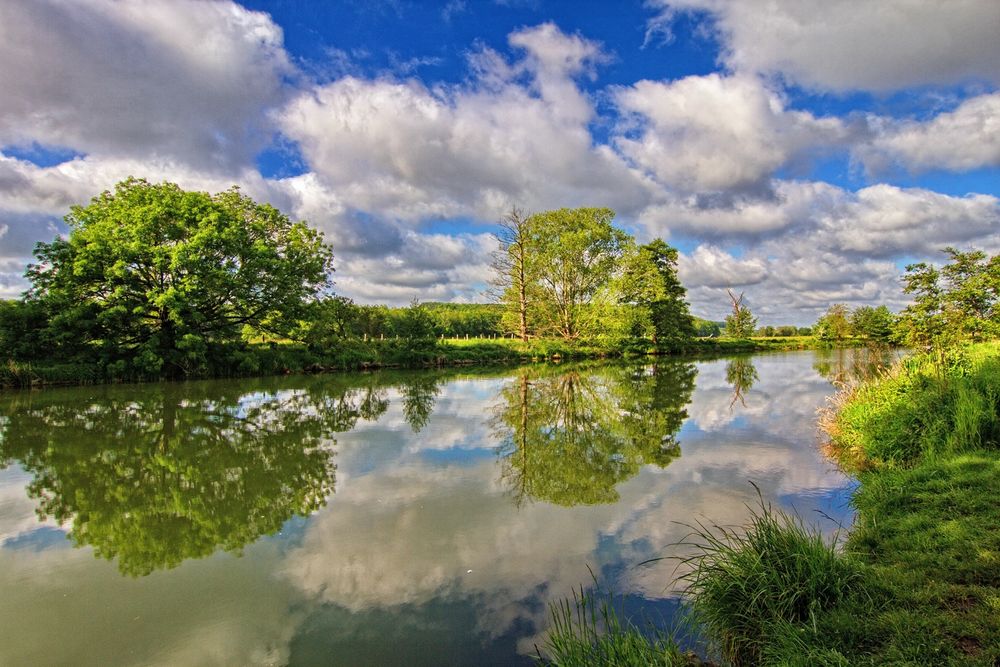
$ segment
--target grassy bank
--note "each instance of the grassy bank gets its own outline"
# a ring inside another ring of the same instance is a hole
[[[883,377],[844,390],[821,422],[832,438],[832,453],[860,479],[853,501],[858,518],[841,548],[825,542],[799,521],[763,506],[750,524],[734,531],[698,527],[686,594],[691,621],[700,624],[711,654],[732,665],[1000,665],[1000,475],[1000,343],[980,344],[954,356],[943,369],[926,357],[911,357]],[[624,646],[643,635],[639,628],[618,625],[612,629]],[[567,651],[548,654],[554,664],[575,664],[562,659]],[[577,632],[581,643],[595,644],[594,639]],[[563,626],[562,646],[572,644]]]
[[[257,341],[241,345],[218,345],[209,348],[201,358],[192,360],[190,367],[171,369],[175,377],[194,378],[280,375],[290,373],[344,371],[379,368],[417,368],[474,365],[508,365],[552,361],[645,356],[668,353],[644,341],[612,345],[590,342],[569,342],[556,339],[536,339],[525,343],[519,340],[496,338],[458,338],[421,340],[392,339],[346,340],[328,348],[320,349],[289,341],[265,342]],[[104,359],[92,360],[27,362],[12,360],[0,364],[0,387],[18,387],[160,380],[161,375],[152,375],[125,362]],[[695,339],[670,354],[690,356],[807,349],[830,346],[810,336],[760,338],[737,340],[718,338]]]

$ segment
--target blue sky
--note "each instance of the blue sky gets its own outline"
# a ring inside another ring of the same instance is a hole
[[[538,0],[337,3],[292,1],[140,0],[0,0],[0,212],[0,296],[15,296],[26,287],[22,274],[34,243],[65,231],[61,215],[128,175],[175,181],[186,187],[219,192],[233,184],[322,229],[336,250],[337,291],[362,302],[408,303],[411,299],[483,301],[493,223],[511,204],[533,211],[566,206],[611,206],[619,224],[643,241],[660,235],[682,251],[681,272],[696,314],[719,319],[727,307],[726,287],[744,291],[763,322],[809,324],[831,303],[904,305],[898,275],[910,260],[938,260],[945,245],[1000,251],[1000,9],[995,0],[881,0],[649,0],[645,2],[561,2]]]

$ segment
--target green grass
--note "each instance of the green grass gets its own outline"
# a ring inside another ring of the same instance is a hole
[[[838,552],[835,542],[827,542],[819,533],[809,530],[799,518],[775,510],[762,502],[748,524],[737,528],[697,525],[692,533],[694,553],[682,561],[691,568],[682,578],[686,584],[685,593],[693,618],[709,641],[712,649],[730,665],[776,664],[800,657],[808,658],[807,664],[838,664],[843,656],[822,646],[813,651],[809,644],[819,631],[817,621],[820,615],[852,598],[864,599],[867,571],[859,562]]]
[[[202,363],[180,374],[186,378],[259,376],[306,372],[345,371],[380,368],[420,368],[477,365],[511,365],[542,362],[648,356],[661,353],[648,341],[634,341],[614,344],[554,339],[532,339],[526,343],[516,339],[466,338],[413,340],[391,338],[383,339],[345,339],[325,348],[310,347],[290,340],[265,340],[260,338],[241,344],[216,344],[210,347]],[[23,387],[40,385],[154,381],[160,378],[143,372],[125,360],[102,360],[95,358],[75,361],[45,361],[28,363],[12,360],[0,365],[0,387]],[[722,355],[732,353],[802,349],[822,345],[811,337],[758,338],[742,341],[726,339],[694,339],[675,355]]]

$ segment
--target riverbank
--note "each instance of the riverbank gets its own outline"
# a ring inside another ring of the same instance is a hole
[[[495,338],[409,340],[404,339],[348,340],[328,349],[317,349],[298,343],[286,341],[248,343],[240,346],[218,346],[208,349],[202,358],[192,361],[191,368],[175,368],[178,378],[220,378],[363,370],[385,368],[422,368],[475,365],[514,365],[540,362],[663,355],[696,356],[811,349],[830,347],[829,343],[808,336],[758,338],[739,340],[716,338],[697,338],[671,351],[660,350],[648,340],[613,346],[583,342],[568,342],[556,339],[536,339],[526,343],[519,340]],[[153,381],[161,378],[140,371],[122,362],[63,361],[57,362],[28,362],[9,360],[0,366],[0,387],[18,388],[43,386]],[[862,344],[857,340],[838,341],[838,346]]]
[[[842,390],[820,422],[831,437],[831,453],[860,483],[852,501],[858,516],[843,545],[828,544],[798,518],[772,511],[763,501],[751,524],[735,530],[698,528],[694,536],[701,549],[689,561],[686,596],[691,621],[699,625],[710,655],[732,665],[1000,665],[1000,505],[995,501],[1000,495],[1000,342],[969,347],[942,369],[926,356],[908,358],[882,377]],[[643,635],[639,628],[617,626],[617,644],[629,645]],[[572,650],[549,652],[553,664],[574,664]],[[684,664],[673,649],[659,652],[660,664]],[[552,646],[574,646],[574,632],[563,632]],[[576,632],[581,643],[595,643]]]

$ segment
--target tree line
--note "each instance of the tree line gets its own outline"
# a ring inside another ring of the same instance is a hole
[[[926,351],[951,349],[965,342],[976,342],[1000,338],[1000,255],[990,256],[979,250],[962,251],[949,247],[943,250],[948,259],[940,268],[925,262],[908,265],[903,278],[903,291],[913,299],[900,313],[894,314],[885,306],[860,306],[852,311],[845,303],[833,304],[813,327],[813,334],[821,340],[838,341],[852,336],[874,341],[899,344]]]
[[[760,327],[743,296],[730,293],[732,310],[723,325],[693,317],[678,272],[678,251],[660,238],[644,244],[613,224],[615,213],[609,208],[562,209],[529,214],[513,207],[499,222],[488,304],[416,303],[404,308],[357,304],[332,292],[333,252],[320,232],[246,196],[235,188],[216,194],[184,191],[176,185],[129,178],[66,215],[69,235],[38,244],[26,274],[31,287],[21,300],[0,302],[0,352],[13,362],[58,362],[95,370],[102,377],[162,377],[253,372],[262,368],[249,342],[295,341],[320,355],[354,341],[403,338],[433,351],[437,338],[510,336],[523,341],[553,339],[617,351],[634,344],[667,352],[684,349],[694,336],[723,336],[743,340],[755,335],[803,335],[807,331],[791,327]],[[837,341],[849,336],[927,347],[997,336],[1000,260],[980,252],[948,249],[949,261],[941,269],[926,263],[909,266],[903,288],[915,301],[897,316],[883,306],[851,309],[835,303],[811,330],[821,340]]]

